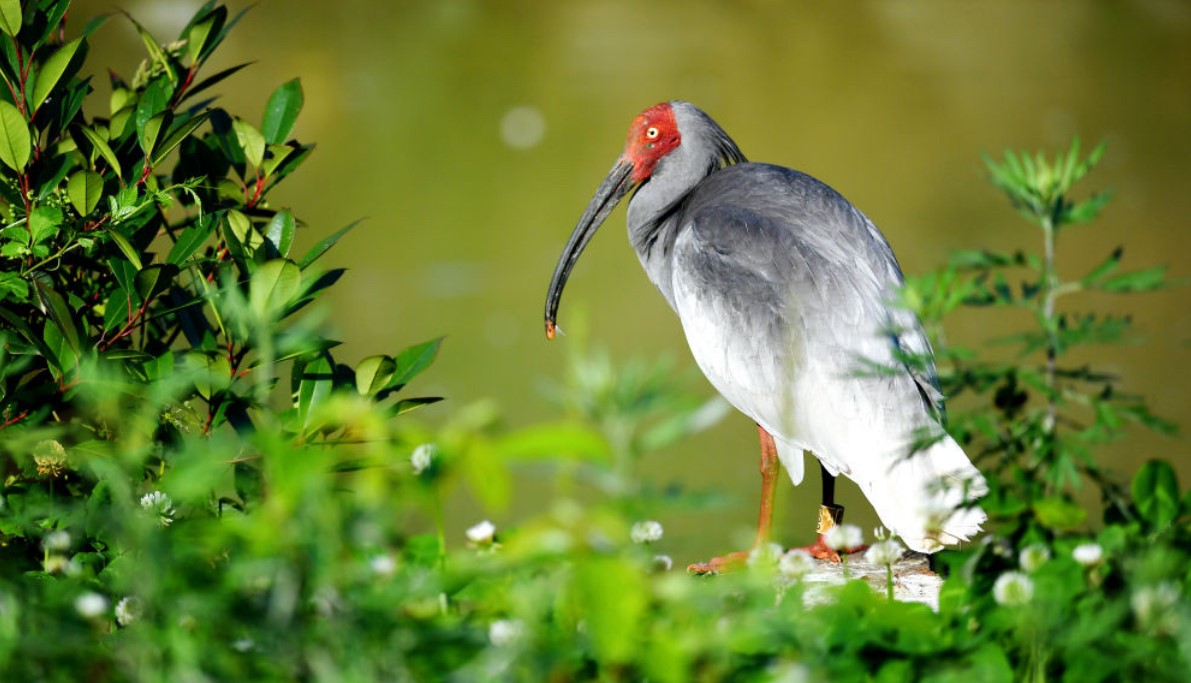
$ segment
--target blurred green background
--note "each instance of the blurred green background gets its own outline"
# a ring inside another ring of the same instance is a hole
[[[444,419],[457,407],[493,398],[511,427],[560,417],[547,389],[562,381],[567,339],[547,344],[542,331],[542,301],[556,258],[591,194],[620,151],[628,123],[641,109],[663,99],[690,99],[718,120],[751,159],[797,167],[835,186],[883,228],[908,274],[930,271],[956,249],[1036,249],[1041,239],[985,181],[980,152],[999,156],[1003,148],[1058,149],[1075,137],[1109,143],[1108,153],[1083,190],[1113,189],[1115,198],[1099,222],[1060,236],[1060,273],[1076,277],[1123,242],[1127,269],[1167,263],[1176,277],[1191,275],[1191,182],[1191,5],[1181,1],[1054,3],[1026,1],[837,3],[640,1],[533,2],[458,0],[398,2],[265,0],[249,10],[207,72],[251,60],[256,64],[217,87],[223,107],[253,120],[276,85],[299,75],[307,98],[294,136],[319,145],[309,162],[273,195],[273,204],[291,207],[306,225],[299,241],[307,245],[358,218],[367,220],[331,254],[350,273],[333,292],[331,320],[348,361],[447,334],[440,361],[418,383],[418,394],[444,394],[450,400],[421,413],[424,420]],[[728,493],[730,506],[663,516],[668,546],[680,563],[747,543],[754,522],[757,489],[755,428],[735,412],[711,432],[646,459],[643,474],[657,484]],[[616,358],[674,356],[679,367],[693,367],[677,321],[642,273],[625,239],[622,209],[593,243],[568,284],[560,325],[584,319],[589,344],[608,347]],[[1069,309],[1131,312],[1145,343],[1079,357],[1125,377],[1125,388],[1148,397],[1155,413],[1191,427],[1191,292],[1183,287],[1126,299],[1087,295],[1063,301]],[[508,511],[483,511],[462,494],[447,513],[453,539],[483,514],[503,527],[548,505],[547,474],[520,476]],[[1186,437],[1166,438],[1139,432],[1104,452],[1123,473],[1151,457],[1170,457],[1186,481],[1191,475]],[[130,24],[114,19],[92,38],[93,61],[131,76],[142,48]],[[779,493],[780,535],[787,543],[810,541],[819,489],[812,475],[801,489]],[[125,0],[119,3],[164,42],[172,40],[201,1]],[[987,312],[950,321],[951,342],[965,346],[1014,329],[1023,320]],[[871,528],[876,519],[849,484],[842,494],[852,520]],[[114,9],[111,1],[77,2],[72,10],[76,32],[88,16]]]

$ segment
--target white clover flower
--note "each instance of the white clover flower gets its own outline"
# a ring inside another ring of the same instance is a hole
[[[466,536],[473,544],[480,545],[489,545],[493,543],[496,529],[494,525],[488,520],[484,520],[479,523],[471,527],[466,530]]]
[[[141,618],[143,614],[143,606],[141,600],[134,596],[126,596],[117,603],[115,609],[115,616],[117,623],[121,626],[126,627],[133,622]]]
[[[1178,586],[1171,582],[1163,582],[1153,586],[1149,586],[1139,589],[1131,596],[1130,603],[1136,619],[1141,626],[1158,633],[1171,634],[1178,629],[1178,616],[1174,608],[1178,603],[1180,592]]]
[[[778,562],[778,570],[782,577],[793,580],[800,579],[812,570],[814,566],[814,559],[807,551],[799,549],[792,549],[781,556]]]
[[[79,614],[86,618],[97,618],[105,615],[109,607],[109,602],[107,598],[100,594],[88,591],[81,594],[75,600],[74,605]]]
[[[1051,552],[1045,545],[1039,544],[1033,544],[1021,550],[1019,554],[1019,564],[1024,571],[1031,573],[1035,571],[1048,561],[1051,557]]]
[[[673,566],[673,560],[669,555],[661,554],[653,557],[653,564],[656,571],[667,572],[671,570]]]
[[[859,546],[863,543],[863,537],[861,529],[857,526],[849,524],[841,524],[832,527],[823,534],[823,539],[826,545],[832,549],[838,551],[845,550]]]
[[[165,527],[172,524],[175,511],[172,505],[172,499],[162,491],[156,490],[142,496],[140,500],[140,504],[143,510],[149,514],[157,517],[160,526]]]
[[[396,569],[396,562],[392,555],[385,553],[381,553],[371,558],[369,564],[371,571],[380,576],[388,576],[393,574]]]
[[[630,536],[633,543],[640,544],[650,543],[659,541],[663,536],[663,527],[659,522],[652,520],[648,520],[639,522],[633,524],[630,532]]]
[[[1101,545],[1094,543],[1085,543],[1075,547],[1072,552],[1073,559],[1080,564],[1086,567],[1092,567],[1100,563],[1103,557],[1103,551]]]
[[[998,604],[1006,606],[1018,606],[1028,603],[1033,597],[1033,582],[1024,572],[1010,571],[1003,574],[996,580],[993,590],[994,598]]]
[[[60,552],[69,549],[71,542],[71,537],[68,531],[62,530],[58,530],[48,533],[43,540],[43,546],[47,552]]]
[[[433,460],[437,450],[435,445],[431,443],[425,443],[416,447],[413,451],[410,457],[410,462],[415,475],[420,475],[429,468]]]
[[[748,555],[746,564],[750,567],[756,567],[761,566],[774,567],[778,562],[783,553],[783,549],[781,545],[776,543],[765,543],[751,550]]]
[[[899,560],[905,552],[905,548],[898,540],[890,538],[890,539],[880,541],[871,545],[865,554],[865,558],[872,564],[886,567],[890,566]]]
[[[512,619],[502,619],[491,622],[489,629],[489,639],[492,644],[498,647],[506,647],[516,642],[523,636],[525,629],[523,621]]]

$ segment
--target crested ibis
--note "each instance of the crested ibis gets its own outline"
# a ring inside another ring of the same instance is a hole
[[[716,391],[757,424],[761,445],[762,494],[756,544],[769,543],[776,482],[783,465],[795,485],[804,478],[804,451],[816,455],[822,470],[823,492],[818,539],[810,549],[815,556],[839,558],[824,545],[822,533],[842,518],[842,507],[834,504],[834,478],[842,474],[857,483],[883,523],[913,550],[930,553],[973,536],[987,516],[972,502],[987,492],[987,485],[959,445],[941,427],[944,411],[930,344],[916,315],[896,304],[903,273],[885,237],[869,219],[834,189],[805,173],[775,165],[748,162],[730,136],[704,112],[688,102],[669,101],[648,108],[631,122],[624,151],[599,187],[562,252],[549,287],[545,309],[546,335],[553,339],[561,293],[583,249],[620,200],[635,189],[627,209],[628,237],[647,275],[678,316],[694,359]],[[700,573],[727,569],[747,556],[738,551],[689,568]]]

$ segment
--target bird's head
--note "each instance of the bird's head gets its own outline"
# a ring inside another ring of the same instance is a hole
[[[548,291],[545,315],[546,336],[552,340],[556,333],[556,315],[562,292],[571,270],[589,241],[603,222],[624,196],[650,178],[658,162],[681,144],[682,137],[672,102],[663,102],[650,107],[637,116],[630,125],[624,150],[597,190],[571,236],[557,265]]]

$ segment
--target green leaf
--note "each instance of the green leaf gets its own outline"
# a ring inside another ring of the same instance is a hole
[[[295,404],[298,410],[298,419],[304,435],[311,431],[311,415],[315,410],[331,393],[333,386],[333,367],[328,353],[320,353],[312,359],[300,359],[294,363],[293,374],[297,388],[295,392]]]
[[[163,126],[167,126],[172,116],[168,109],[155,114],[144,122],[143,126],[140,130],[139,143],[147,158],[153,158],[153,152],[157,142],[158,137]]]
[[[396,370],[397,366],[393,358],[385,355],[374,355],[361,360],[355,368],[355,379],[358,393],[365,396],[373,396],[383,388]]]
[[[1166,283],[1166,266],[1159,266],[1120,275],[1102,280],[1099,284],[1100,289],[1110,292],[1139,292],[1152,291],[1162,288]]]
[[[593,653],[597,661],[606,664],[617,664],[629,661],[640,646],[641,619],[647,606],[644,573],[623,558],[612,556],[596,556],[576,567],[574,593],[578,599]]]
[[[178,272],[178,267],[172,264],[151,264],[138,272],[135,281],[135,287],[142,300],[148,302],[171,286],[174,278]]]
[[[91,213],[99,203],[103,188],[103,180],[101,176],[93,171],[81,170],[73,174],[67,182],[67,193],[72,205],[80,216],[85,216]]]
[[[167,263],[180,265],[192,256],[206,241],[211,235],[217,222],[206,216],[185,229],[178,237],[177,241],[171,249],[166,259]]]
[[[1139,513],[1156,529],[1167,528],[1177,517],[1181,507],[1177,476],[1172,466],[1164,460],[1150,460],[1139,470],[1132,483],[1132,494]]]
[[[1061,530],[1075,530],[1086,520],[1086,511],[1080,506],[1062,497],[1053,496],[1038,500],[1033,503],[1033,508],[1040,522],[1049,527]]]
[[[355,221],[314,245],[298,262],[299,267],[304,270],[336,244],[338,240],[358,225],[359,221]]]
[[[17,172],[21,172],[29,162],[32,149],[32,140],[27,122],[15,105],[0,99],[0,160]]]
[[[122,170],[116,156],[108,144],[99,133],[92,129],[87,127],[80,128],[84,135],[108,164],[111,169],[116,173],[117,177],[122,179]]]
[[[28,282],[22,278],[17,273],[11,272],[0,272],[0,303],[6,299],[10,299],[18,303],[23,303],[28,301],[30,292]]]
[[[237,140],[244,152],[246,159],[255,167],[259,167],[262,161],[266,142],[264,137],[257,129],[247,122],[237,118],[233,122],[233,127]]]
[[[395,359],[397,369],[390,381],[386,385],[385,389],[395,391],[401,388],[430,365],[436,357],[444,337],[439,337],[432,340],[406,348],[397,355]]]
[[[165,53],[158,42],[142,25],[126,12],[122,12],[127,19],[134,25],[153,61],[159,66],[167,76],[171,82],[176,80],[176,75],[173,70]]]
[[[49,276],[34,277],[34,282],[39,300],[48,313],[50,318],[61,333],[63,338],[74,352],[77,355],[81,345],[78,331],[76,327],[73,313],[62,296],[53,287]]]
[[[261,168],[263,175],[267,178],[272,175],[277,168],[291,153],[295,151],[295,148],[287,145],[268,145],[266,149],[266,156],[262,163]]]
[[[67,43],[54,52],[44,63],[39,71],[32,95],[32,111],[37,111],[66,71],[82,42],[81,38]]]
[[[204,46],[213,26],[220,17],[213,11],[204,19],[190,28],[186,35],[187,43],[187,52],[192,64],[197,63],[199,60]]]
[[[212,112],[206,111],[176,126],[160,144],[152,158],[152,164],[157,165],[184,140],[188,137],[209,118]]]
[[[0,31],[10,36],[16,37],[22,25],[22,10],[19,0],[0,0]]]
[[[127,239],[120,233],[112,229],[108,229],[107,232],[118,247],[125,256],[139,272],[143,267],[139,254]]]
[[[146,149],[146,127],[161,114],[167,111],[172,93],[172,88],[169,82],[165,79],[158,77],[149,83],[139,97],[135,112],[135,124],[138,137],[142,144],[142,148]],[[161,126],[160,121],[153,125],[152,142],[156,141],[157,132]]]
[[[269,144],[283,144],[290,133],[304,102],[304,97],[299,78],[295,78],[279,87],[274,91],[266,105],[261,129],[265,139]]]
[[[33,210],[29,217],[28,222],[30,232],[33,243],[39,243],[56,233],[63,220],[61,208],[50,206],[42,206]]]
[[[285,306],[301,288],[301,271],[291,260],[277,259],[264,263],[252,276],[249,285],[249,303],[252,310],[262,318],[271,317]]]
[[[274,215],[267,226],[265,237],[275,248],[279,256],[287,257],[295,236],[296,228],[294,216],[289,210],[283,210]]]

